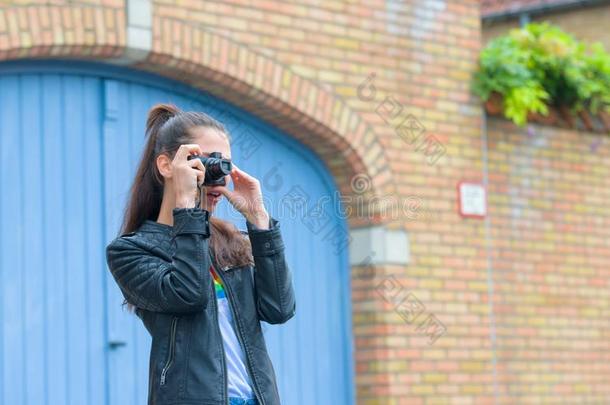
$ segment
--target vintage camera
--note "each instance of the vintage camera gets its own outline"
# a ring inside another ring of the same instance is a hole
[[[214,185],[222,186],[226,185],[225,176],[231,173],[232,168],[232,164],[230,160],[221,158],[221,152],[212,152],[209,156],[191,155],[187,157],[187,161],[196,158],[201,160],[205,168],[205,177],[203,185],[206,186],[216,186]]]

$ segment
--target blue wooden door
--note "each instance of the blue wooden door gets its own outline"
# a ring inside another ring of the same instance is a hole
[[[104,265],[103,248],[117,233],[131,182],[143,147],[146,113],[155,102],[173,102],[183,109],[204,111],[223,121],[231,131],[233,161],[261,180],[267,210],[281,222],[297,297],[297,315],[284,325],[263,325],[283,404],[353,404],[353,379],[350,294],[346,244],[346,224],[330,201],[337,190],[325,167],[311,151],[268,124],[220,100],[158,77],[127,72],[116,68],[102,70],[91,64],[74,64],[68,73],[0,74],[0,105],[13,104],[10,109],[0,108],[0,124],[3,190],[15,190],[0,197],[2,266],[0,285],[2,310],[0,314],[0,387],[0,403],[15,404],[55,403],[146,404],[150,339],[139,319],[121,308],[122,296]],[[245,229],[245,220],[224,200],[214,213]],[[47,70],[68,69],[50,63]],[[34,162],[42,162],[44,178]]]
[[[54,74],[4,74],[0,71],[0,230],[0,404],[107,404],[106,389],[106,355],[104,278],[104,223],[101,128],[102,80],[98,77]]]

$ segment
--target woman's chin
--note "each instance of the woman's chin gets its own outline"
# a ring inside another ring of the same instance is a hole
[[[206,201],[208,209],[206,209],[210,212],[213,212],[217,205],[220,201],[222,197],[220,196],[218,197],[207,197],[207,201]]]

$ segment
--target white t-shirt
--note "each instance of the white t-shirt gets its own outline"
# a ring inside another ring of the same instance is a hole
[[[212,268],[209,268],[213,278],[218,306],[218,317],[219,325],[223,339],[223,343],[225,351],[228,377],[228,397],[250,398],[254,398],[251,380],[247,371],[246,364],[245,355],[242,349],[232,324],[232,315],[229,303],[221,279],[217,276]]]

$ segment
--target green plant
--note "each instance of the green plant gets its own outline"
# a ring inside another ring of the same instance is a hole
[[[499,93],[503,99],[503,115],[519,125],[525,124],[530,113],[547,115],[549,106],[560,109],[568,108],[572,113],[586,109],[596,114],[600,108],[610,112],[610,57],[599,43],[586,49],[585,45],[557,27],[545,23],[531,23],[522,28],[511,30],[508,34],[492,40],[482,51],[480,57],[479,70],[474,74],[473,91],[486,102],[493,93]]]
[[[584,58],[587,69],[586,75],[588,80],[581,88],[582,98],[589,100],[586,106],[594,113],[603,108],[610,113],[610,57],[601,44],[594,44],[592,47],[592,52]]]

